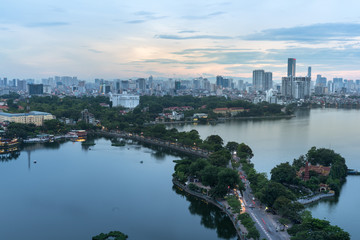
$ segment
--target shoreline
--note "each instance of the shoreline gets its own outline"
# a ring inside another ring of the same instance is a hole
[[[304,199],[299,199],[296,201],[304,205],[305,205],[316,202],[322,199],[326,198],[330,198],[336,195],[333,193],[320,193],[322,194],[317,194],[311,197]]]
[[[244,240],[246,239],[246,228],[242,225],[240,220],[236,220],[236,218],[234,218],[233,214],[228,211],[224,206],[220,205],[220,203],[216,201],[212,198],[206,195],[204,195],[200,193],[195,192],[189,189],[185,186],[176,180],[174,178],[172,181],[174,185],[180,189],[182,191],[184,191],[194,197],[204,200],[209,203],[210,203],[219,208],[223,212],[227,214],[233,224],[234,227],[237,233],[239,239]]]
[[[297,116],[293,115],[274,116],[259,116],[239,117],[228,117],[218,118],[218,120],[213,120],[207,122],[209,123],[223,123],[227,121],[236,120],[262,120],[281,119],[289,119]],[[199,121],[174,121],[172,122],[154,122],[146,123],[146,125],[151,125],[162,124],[166,125],[177,124],[188,124],[199,123]]]

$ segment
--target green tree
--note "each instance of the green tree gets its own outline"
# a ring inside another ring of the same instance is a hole
[[[205,159],[200,159],[202,158],[198,159],[194,162],[190,164],[189,173],[193,175],[195,175],[199,177],[201,176],[201,172],[205,167],[209,165],[209,162]]]
[[[260,200],[268,206],[272,207],[276,199],[281,196],[285,197],[291,200],[295,200],[295,196],[285,187],[281,184],[273,181],[268,181],[267,183],[261,190],[263,198],[261,199]]]
[[[210,187],[216,186],[219,180],[218,178],[218,174],[220,170],[221,169],[217,167],[212,165],[208,165],[202,170],[201,170],[200,174],[202,179],[202,183],[205,185],[212,186]]]
[[[235,188],[239,183],[239,176],[237,171],[227,168],[223,168],[218,174],[218,178],[219,184],[223,184],[228,186],[231,188]]]
[[[231,159],[231,155],[229,151],[225,149],[222,149],[222,150],[214,152],[209,156],[209,160],[211,164],[212,164],[219,167],[222,166],[224,167],[228,165]]]
[[[231,152],[236,151],[237,151],[239,144],[236,142],[231,141],[227,143],[226,148],[227,149]]]
[[[245,158],[250,159],[254,156],[252,150],[249,146],[244,143],[240,143],[242,144],[239,144],[237,153],[240,158]]]
[[[295,168],[290,165],[289,162],[285,162],[287,163],[282,163],[278,165],[271,170],[271,180],[280,183],[286,183],[291,184],[296,182],[296,173]]]
[[[306,163],[306,159],[305,159],[304,155],[301,155],[298,159],[294,159],[292,165],[295,169],[297,171],[299,171],[301,167],[305,167]]]

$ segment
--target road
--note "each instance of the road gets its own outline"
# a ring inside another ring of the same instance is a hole
[[[239,170],[243,176],[242,180],[245,185],[245,190],[242,198],[245,206],[245,210],[252,218],[255,223],[255,225],[260,234],[260,239],[279,240],[286,240],[290,239],[289,234],[285,231],[276,231],[279,229],[280,225],[272,214],[265,211],[265,209],[260,202],[255,199],[252,193],[249,181],[246,179],[246,175],[242,170],[240,165]],[[238,157],[234,156],[232,157],[238,161]]]

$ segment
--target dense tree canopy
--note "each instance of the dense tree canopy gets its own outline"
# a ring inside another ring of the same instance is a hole
[[[297,181],[296,177],[296,173],[295,168],[290,165],[289,162],[285,162],[287,163],[282,163],[278,165],[271,170],[271,180],[280,183],[286,183],[291,184],[296,182]]]

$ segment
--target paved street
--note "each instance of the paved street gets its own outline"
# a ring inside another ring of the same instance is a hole
[[[245,185],[245,189],[246,189],[243,193],[243,200],[245,207],[246,212],[249,213],[255,223],[255,225],[258,230],[260,234],[260,239],[279,240],[286,240],[290,239],[289,234],[285,231],[279,231],[279,224],[274,216],[270,213],[266,212],[264,207],[262,206],[260,202],[255,199],[251,192],[250,184],[242,170],[240,165],[239,170],[243,176],[242,180]],[[236,156],[232,156],[236,160],[240,160]]]

